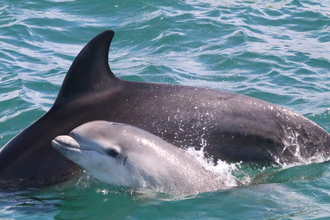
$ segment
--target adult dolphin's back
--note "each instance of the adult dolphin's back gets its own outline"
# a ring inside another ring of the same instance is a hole
[[[111,72],[108,63],[108,50],[114,34],[112,31],[104,31],[87,44],[77,57],[70,68],[57,98],[52,108],[41,118],[13,139],[0,150],[0,180],[4,185],[13,184],[36,186],[50,184],[67,180],[80,168],[51,148],[51,140],[59,135],[65,135],[78,126],[89,121],[102,120],[131,124],[154,134],[179,147],[205,147],[204,151],[215,159],[231,161],[261,162],[270,164],[275,162],[286,163],[312,157],[328,157],[330,140],[329,135],[326,131],[306,118],[291,111],[264,101],[242,95],[216,90],[176,85],[135,82],[120,80]]]

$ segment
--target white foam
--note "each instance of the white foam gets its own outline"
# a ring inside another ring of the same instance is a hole
[[[282,154],[286,151],[291,152],[295,161],[296,162],[291,162],[287,163],[283,161],[279,160],[281,159],[274,155],[273,156],[274,158],[276,163],[280,165],[283,169],[289,168],[294,166],[305,165],[313,163],[320,163],[329,160],[329,157],[327,156],[321,151],[313,155],[306,158],[306,156],[302,155],[302,148],[303,150],[307,147],[303,145],[301,146],[298,141],[298,138],[301,134],[294,129],[290,127],[285,127],[287,128],[283,128],[283,130],[285,134],[283,139],[282,140],[284,148],[282,150]]]
[[[204,168],[205,169],[209,171],[217,178],[223,182],[226,188],[229,188],[238,186],[237,178],[233,175],[233,171],[234,171],[240,168],[239,167],[240,163],[228,163],[224,161],[218,160],[216,165],[215,162],[214,164],[213,158],[206,158],[204,154],[204,148],[197,150],[192,147],[191,147],[186,150],[186,151],[189,155],[193,156]]]

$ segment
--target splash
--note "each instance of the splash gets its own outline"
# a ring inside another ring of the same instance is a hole
[[[295,166],[312,164],[313,163],[321,163],[325,161],[329,160],[329,157],[324,155],[323,151],[313,153],[313,155],[309,155],[308,157],[304,156],[302,152],[306,147],[306,146],[299,144],[298,138],[301,134],[294,129],[290,127],[285,127],[287,128],[282,128],[285,133],[285,137],[287,137],[282,140],[284,146],[281,152],[281,157],[284,153],[288,153],[288,152],[292,155],[293,159],[289,162],[284,160],[280,158],[275,155],[273,155],[275,162],[279,165],[284,169],[289,168]]]
[[[236,176],[232,174],[239,169],[241,163],[229,163],[224,161],[218,160],[217,163],[214,163],[213,158],[206,158],[204,154],[204,145],[201,149],[197,150],[192,147],[187,148],[186,151],[189,155],[193,156],[203,167],[205,169],[211,172],[215,177],[223,182],[225,186],[225,188],[231,188],[240,185],[236,177]]]

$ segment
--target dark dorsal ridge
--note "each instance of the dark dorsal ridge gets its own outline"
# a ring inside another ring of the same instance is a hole
[[[108,61],[108,55],[110,47],[110,44],[114,36],[114,32],[110,30],[107,30],[97,36],[88,43],[77,56],[69,70],[65,78],[61,89],[57,98],[58,102],[62,97],[65,98],[79,94],[85,93],[92,92],[105,89],[109,84],[112,80],[117,80],[116,76],[111,72]]]

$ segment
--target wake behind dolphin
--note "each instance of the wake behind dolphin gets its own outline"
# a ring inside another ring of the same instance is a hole
[[[170,194],[195,194],[203,192],[212,191],[225,188],[224,182],[203,167],[201,163],[183,150],[178,148],[154,135],[138,128],[125,124],[102,121],[93,121],[82,125],[72,131],[67,135],[58,136],[52,142],[53,147],[66,157],[81,166],[97,178],[103,181],[113,185],[152,189],[159,192]]]

